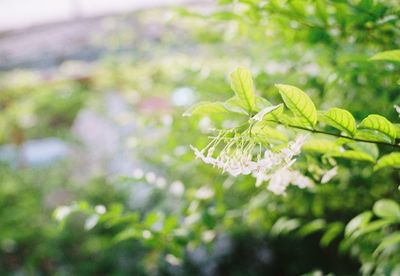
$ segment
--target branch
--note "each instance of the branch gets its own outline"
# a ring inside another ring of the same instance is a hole
[[[298,125],[285,124],[279,121],[271,120],[267,120],[284,126],[286,126],[292,128],[300,129],[302,130],[309,131],[309,132],[322,134],[336,137],[349,139],[355,141],[360,142],[371,143],[386,146],[390,146],[395,148],[400,149],[400,144],[393,144],[385,142],[368,140],[357,138],[352,137],[344,135],[333,133],[315,129],[310,129],[305,127],[297,126]]]

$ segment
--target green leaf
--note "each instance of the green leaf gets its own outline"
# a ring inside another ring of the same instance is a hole
[[[305,127],[304,121],[305,120],[299,117],[290,116],[284,113],[282,114],[280,114],[279,117],[275,118],[278,119],[276,120],[283,124],[290,127],[294,126],[297,127]]]
[[[329,245],[342,231],[343,229],[343,224],[339,222],[335,222],[337,223],[333,223],[328,226],[328,230],[325,232],[320,241],[321,246],[325,247]]]
[[[396,49],[398,50],[391,50],[378,53],[369,59],[371,60],[384,60],[389,61],[400,62],[400,49]]]
[[[249,112],[247,111],[245,106],[244,106],[242,101],[236,96],[233,97],[225,101],[224,104],[223,104],[225,108],[231,112],[247,115],[249,115]]]
[[[256,141],[265,145],[274,144],[284,143],[288,142],[288,138],[284,134],[280,132],[275,128],[271,127],[266,124],[262,122],[261,122],[254,125],[251,132],[253,136],[254,134]]]
[[[353,142],[353,141],[349,143],[346,143],[347,146],[356,151],[364,152],[365,153],[369,155],[375,160],[379,157],[379,150],[377,145],[372,143],[358,142]]]
[[[300,228],[299,233],[300,236],[306,236],[313,233],[323,229],[325,228],[326,224],[325,220],[321,219],[316,219],[312,221]]]
[[[396,152],[388,154],[380,158],[374,168],[375,171],[388,167],[392,167],[400,169],[400,154],[399,152]]]
[[[267,100],[262,97],[258,96],[256,96],[256,109],[254,110],[259,111],[267,107],[268,107],[273,105]]]
[[[223,103],[219,102],[199,102],[191,107],[183,113],[183,116],[188,117],[186,116],[199,115],[204,115],[214,113],[224,113],[228,112]]]
[[[234,96],[224,102],[224,107],[229,111],[246,115],[249,115],[249,113],[246,108],[246,107],[242,101],[236,96]],[[254,111],[260,111],[265,108],[269,107],[273,105],[267,100],[261,97],[257,96],[256,97],[256,107]],[[282,112],[283,110],[283,105],[282,107]]]
[[[286,218],[288,217],[280,217],[274,224],[271,229],[271,234],[274,236],[284,235],[289,233],[298,228],[301,224],[299,220],[294,218],[292,219]]]
[[[373,134],[381,134],[381,138],[385,137],[385,140],[392,143],[395,141],[396,137],[396,130],[392,123],[384,117],[379,115],[373,114],[371,115],[370,115],[366,118],[359,124],[359,128],[361,129],[370,130],[373,132],[368,134],[372,135],[371,136],[371,140],[372,139],[377,137],[373,137]]]
[[[247,115],[249,114],[242,102],[237,96],[235,96],[225,101],[223,105],[224,105],[225,108],[231,112]]]
[[[271,113],[275,113],[275,115],[278,115],[283,112],[283,104],[279,104],[279,105],[265,107],[254,116],[252,118],[254,121],[259,122],[263,120],[265,116]]]
[[[379,254],[382,252],[386,249],[390,249],[390,247],[399,243],[400,243],[400,232],[395,232],[384,238],[374,252],[374,255]]]
[[[117,234],[113,239],[114,242],[119,242],[130,239],[135,239],[140,238],[142,237],[142,233],[140,230],[133,228],[135,227],[131,227]]]
[[[302,150],[308,152],[313,152],[323,154],[334,151],[339,151],[340,147],[334,142],[330,140],[324,139],[310,139],[302,146]]]
[[[346,110],[338,108],[331,108],[328,112],[324,113],[320,118],[320,120],[333,127],[342,131],[351,136],[355,135],[356,129],[356,122],[352,114]]]
[[[298,88],[293,86],[281,84],[275,85],[278,89],[286,105],[293,113],[297,117],[301,119],[301,124],[305,127],[309,127],[313,128],[317,121],[317,112],[315,107],[312,101],[308,95]]]
[[[366,153],[359,151],[351,150],[347,150],[347,151],[340,152],[342,151],[331,152],[326,154],[328,156],[339,158],[347,159],[351,160],[360,161],[372,162],[373,164],[375,161],[375,159],[370,155]]]
[[[231,80],[231,86],[237,96],[243,104],[248,112],[251,113],[256,107],[256,99],[253,82],[251,74],[249,70],[245,68],[239,67],[230,74]]]
[[[328,19],[327,7],[325,1],[323,0],[316,0],[316,13],[319,18],[325,23],[327,23]]]
[[[380,230],[384,227],[393,223],[389,220],[377,220],[368,224],[364,227],[354,233],[354,237],[356,238],[362,235],[363,235]]]
[[[400,137],[400,124],[393,124],[396,130],[396,137]]]
[[[400,207],[394,200],[386,199],[381,199],[374,204],[373,208],[373,212],[379,217],[388,219],[396,221],[400,221]]]
[[[367,211],[358,215],[352,219],[350,221],[346,226],[345,231],[345,236],[348,236],[355,232],[358,229],[363,227],[368,224],[368,223],[372,217],[372,212],[368,211]]]
[[[383,133],[375,130],[367,129],[360,129],[362,130],[357,130],[357,131],[354,137],[358,139],[366,140],[368,141],[379,142],[392,143],[392,141],[390,137]]]

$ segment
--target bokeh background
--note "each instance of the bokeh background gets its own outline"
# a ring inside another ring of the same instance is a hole
[[[398,244],[380,259],[373,256],[374,247],[387,234],[379,226],[361,239],[345,240],[344,227],[355,216],[371,208],[379,198],[399,199],[398,186],[400,180],[398,171],[384,171],[374,175],[369,165],[342,160],[338,175],[330,183],[318,185],[313,191],[290,188],[286,197],[273,195],[264,188],[255,188],[252,177],[232,178],[196,161],[188,145],[205,145],[208,131],[219,118],[185,118],[181,115],[190,105],[201,100],[224,100],[232,95],[227,76],[237,66],[246,66],[253,72],[258,93],[274,102],[279,98],[273,84],[288,83],[305,89],[321,109],[337,106],[350,109],[358,120],[373,112],[400,122],[392,105],[400,103],[399,63],[370,62],[369,57],[380,51],[400,48],[400,9],[397,0],[290,1],[132,0],[0,0],[0,275],[326,275],[358,275],[362,271],[366,273],[400,273]],[[304,168],[317,173],[323,160],[318,156],[311,156],[301,162]]]

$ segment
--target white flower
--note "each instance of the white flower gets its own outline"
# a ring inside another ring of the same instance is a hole
[[[171,193],[176,196],[182,196],[184,192],[185,189],[183,183],[180,181],[175,181],[171,183],[170,190]]]
[[[287,162],[287,163],[295,156],[301,153],[301,147],[303,146],[307,139],[309,135],[301,135],[294,141],[289,143],[287,148],[283,149],[282,152],[283,153],[287,156],[285,158]]]
[[[152,184],[156,181],[157,177],[157,175],[153,172],[148,172],[145,174],[145,178],[148,183]]]
[[[338,169],[336,166],[334,167],[333,168],[329,170],[324,173],[321,179],[321,183],[325,184],[326,183],[330,181],[333,177],[337,175],[337,171]]]
[[[260,171],[258,172],[253,173],[253,177],[257,178],[256,179],[256,181],[255,186],[257,187],[261,186],[261,185],[263,182],[268,180],[268,174],[267,176],[264,172]]]
[[[133,176],[135,179],[139,179],[143,177],[144,175],[144,174],[143,170],[142,170],[138,168],[133,171]]]
[[[170,254],[167,254],[165,258],[168,263],[174,266],[177,266],[181,264],[181,260],[174,256]]]
[[[148,230],[144,230],[142,233],[143,238],[148,239],[152,237],[152,233]]]
[[[103,205],[96,205],[95,208],[96,213],[100,214],[104,214],[106,211],[106,207]]]
[[[191,145],[190,144],[190,148],[194,151],[196,158],[201,159],[205,158],[204,157],[204,155],[202,151],[200,151],[196,148]]]
[[[72,208],[69,206],[60,206],[55,210],[54,215],[56,219],[56,220],[61,221],[66,217],[72,212]]]
[[[398,105],[394,105],[394,107],[396,111],[399,115],[400,118],[400,106]]]
[[[90,230],[94,228],[96,226],[99,219],[99,217],[96,213],[95,215],[93,215],[86,219],[84,226],[85,230]]]
[[[158,177],[155,182],[155,185],[160,189],[161,189],[165,188],[167,184],[167,180],[163,177]]]
[[[214,194],[214,192],[211,188],[207,187],[201,187],[201,188],[197,190],[195,196],[199,199],[207,199],[211,198]]]
[[[296,171],[292,171],[291,174],[291,184],[297,186],[302,189],[312,187],[314,183],[313,183],[311,179],[301,174],[300,172]]]
[[[270,178],[268,189],[274,193],[279,195],[284,194],[287,187],[290,183],[291,179],[291,175],[288,170],[289,169],[283,168],[274,173]]]
[[[280,195],[285,193],[286,188],[291,184],[292,184],[302,189],[312,187],[313,183],[310,178],[303,175],[298,171],[292,171],[287,168],[282,168],[276,172],[271,176],[269,184],[268,189],[276,194]]]
[[[231,130],[227,130],[219,132],[204,149],[200,150],[192,146],[190,146],[194,152],[197,159],[201,159],[205,164],[210,164],[235,177],[242,175],[247,175],[251,174],[256,180],[256,187],[260,186],[264,181],[269,181],[268,189],[277,194],[283,194],[290,183],[301,188],[309,187],[313,184],[311,180],[298,172],[288,169],[293,165],[296,160],[294,157],[300,154],[302,145],[304,144],[308,136],[302,134],[293,141],[289,143],[287,147],[278,152],[273,152],[267,149],[262,153],[262,146],[253,141],[251,135],[239,134]],[[257,114],[253,119],[257,120],[262,118],[269,110],[264,110]],[[218,153],[217,148],[222,148]],[[261,118],[256,117],[257,115]]]

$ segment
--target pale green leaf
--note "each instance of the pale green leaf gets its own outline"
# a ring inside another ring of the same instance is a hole
[[[316,0],[315,5],[316,3],[316,13],[319,18],[325,23],[327,23],[328,19],[328,17],[326,1],[322,0]]]
[[[342,137],[340,138],[339,138],[334,142],[338,145],[344,145],[350,143],[354,143],[354,140],[353,140],[349,138],[346,138]]]
[[[114,242],[119,242],[124,241],[130,239],[137,239],[142,237],[142,232],[135,228],[131,227],[119,233],[113,238]]]
[[[379,142],[392,143],[392,139],[387,135],[381,132],[375,130],[367,129],[358,129],[354,137],[358,139],[360,139],[368,141]]]
[[[375,171],[379,170],[386,167],[392,167],[400,169],[400,152],[396,152],[388,154],[380,158],[374,168]]]
[[[354,233],[354,237],[356,237],[356,238],[362,235],[381,230],[384,227],[393,223],[392,221],[383,219],[381,220],[377,220],[370,223],[363,227],[359,230]]]
[[[396,137],[400,137],[400,124],[393,124],[396,130]]]
[[[254,86],[252,78],[251,73],[248,69],[240,67],[239,67],[230,74],[231,80],[231,86],[237,96],[241,101],[246,108],[249,113],[256,109],[256,98],[254,90]]]
[[[275,119],[281,123],[287,126],[294,127],[299,127],[304,128],[304,121],[302,118],[298,117],[289,116],[289,115],[282,113],[283,114],[278,114],[280,115],[273,119]]]
[[[266,115],[272,113],[276,111],[278,111],[279,112],[274,114],[278,115],[279,114],[283,111],[283,104],[279,104],[279,105],[265,107],[254,116],[251,118],[255,121],[258,122],[263,120]]]
[[[400,207],[398,203],[393,200],[387,199],[381,199],[374,204],[373,208],[373,212],[379,217],[389,219],[395,221],[400,221]]]
[[[386,248],[391,250],[390,246],[391,247],[400,243],[400,232],[395,232],[385,237],[379,245],[374,252],[374,255],[379,254],[385,250]]]
[[[305,127],[309,127],[313,128],[317,121],[317,112],[315,107],[312,101],[308,95],[298,88],[293,86],[281,84],[275,85],[278,89],[286,105],[293,113],[297,117],[301,120],[301,125]]]
[[[400,49],[395,49],[397,50],[392,50],[381,52],[376,54],[372,57],[369,59],[374,60],[384,60],[389,61],[400,62]]]
[[[324,113],[320,118],[320,120],[333,127],[342,131],[351,136],[355,135],[356,129],[356,122],[352,114],[346,110],[338,108],[331,108],[328,112]]]
[[[328,226],[328,229],[321,238],[320,242],[321,246],[325,247],[329,245],[343,230],[343,224],[339,222],[335,222],[337,223],[333,223]]]
[[[256,109],[254,110],[259,111],[267,107],[268,107],[273,105],[267,100],[262,97],[258,96],[256,96]]]
[[[255,136],[256,141],[265,145],[274,144],[284,143],[288,142],[288,140],[287,136],[282,133],[275,128],[269,126],[261,122],[254,125],[251,131],[251,134]]]
[[[299,232],[298,232],[300,236],[306,236],[310,234],[314,233],[325,228],[326,224],[325,220],[321,219],[316,219],[312,221],[304,225],[304,226],[300,228]]]
[[[184,112],[183,116],[201,115],[205,115],[213,113],[225,113],[229,111],[225,108],[223,103],[219,102],[200,102],[192,106],[187,110]]]
[[[299,220],[297,219],[290,219],[286,217],[280,217],[274,224],[271,229],[271,234],[274,236],[284,235],[289,233],[298,228],[301,224]]]
[[[372,217],[372,212],[368,211],[367,211],[358,215],[349,221],[350,222],[346,225],[345,232],[345,236],[348,236],[355,232],[358,229],[363,227],[368,224],[368,223]]]
[[[358,142],[353,142],[353,141],[349,143],[346,143],[347,146],[356,151],[360,151],[370,155],[375,161],[379,156],[379,150],[377,145],[372,143]]]
[[[394,142],[396,138],[396,130],[392,123],[384,117],[379,115],[373,114],[371,115],[370,115],[366,118],[359,124],[359,128],[362,129],[371,130],[380,134],[382,134],[387,137],[389,142]]]
[[[334,142],[330,140],[324,139],[310,139],[306,141],[306,143],[302,146],[302,150],[306,152],[313,152],[323,154],[334,151],[339,151],[340,147],[339,145],[338,145]]]
[[[236,96],[233,97],[225,101],[224,104],[223,104],[226,109],[232,112],[242,114],[247,115],[250,113],[246,110],[246,106],[244,106],[243,102]]]
[[[346,151],[341,151],[331,152],[326,155],[328,156],[352,160],[359,161],[363,161],[375,163],[375,159],[370,155],[366,153],[358,151],[352,150],[348,150]]]

